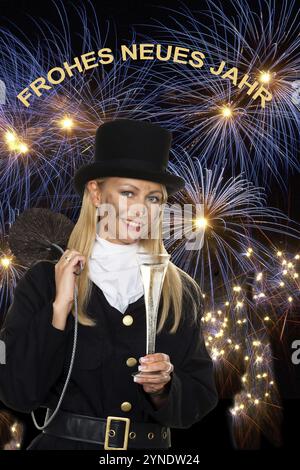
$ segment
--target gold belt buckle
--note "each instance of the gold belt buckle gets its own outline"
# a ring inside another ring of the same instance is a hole
[[[107,419],[105,434],[105,438],[104,447],[105,450],[127,450],[128,446],[128,440],[130,423],[130,419],[125,417],[122,417],[108,416]],[[124,438],[123,447],[118,448],[116,447],[110,447],[109,444],[109,437],[110,425],[112,420],[121,421],[125,421],[125,431]]]

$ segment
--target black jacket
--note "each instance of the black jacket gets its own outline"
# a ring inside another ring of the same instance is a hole
[[[212,362],[206,350],[200,326],[193,324],[189,312],[183,317],[176,333],[171,335],[168,331],[172,323],[172,314],[168,319],[163,330],[156,338],[156,351],[168,354],[174,367],[167,401],[160,410],[155,409],[142,385],[134,382],[131,373],[137,370],[140,357],[145,355],[146,330],[144,297],[129,305],[124,315],[132,315],[133,323],[127,327],[123,322],[123,314],[109,304],[101,290],[93,282],[88,314],[98,321],[95,327],[78,325],[78,338],[74,366],[70,381],[60,409],[76,413],[102,417],[111,415],[129,417],[132,421],[155,422],[174,428],[187,428],[198,421],[216,406],[217,399]],[[28,413],[40,406],[55,408],[67,374],[72,350],[74,318],[70,313],[64,332],[52,326],[53,303],[55,296],[55,271],[53,262],[41,261],[31,267],[19,281],[15,290],[13,302],[9,309],[0,333],[0,339],[6,343],[6,364],[0,365],[0,400],[11,409]],[[40,434],[30,448],[91,449],[93,445]],[[132,405],[130,411],[121,411],[121,404],[126,401]],[[127,358],[136,358],[136,366],[127,365]],[[183,308],[188,309],[188,302],[183,302]],[[158,322],[161,309],[160,304]]]

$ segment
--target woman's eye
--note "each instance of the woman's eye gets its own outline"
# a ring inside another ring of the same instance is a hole
[[[160,202],[160,198],[156,196],[149,196],[149,199],[151,203],[158,203]],[[119,193],[123,196],[127,197],[135,194],[131,191],[122,191]]]
[[[153,199],[155,200],[151,202],[158,203],[160,202],[160,199],[157,197],[155,196],[151,196],[148,198],[153,200]]]

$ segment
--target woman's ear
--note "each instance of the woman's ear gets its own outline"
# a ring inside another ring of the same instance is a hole
[[[100,205],[101,201],[101,193],[98,186],[97,182],[95,180],[91,180],[87,182],[86,186],[89,192],[90,197],[92,202],[95,207],[97,207]]]

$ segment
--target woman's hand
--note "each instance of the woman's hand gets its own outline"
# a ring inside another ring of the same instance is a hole
[[[55,273],[56,295],[53,305],[53,320],[52,322],[54,326],[60,329],[64,329],[67,317],[72,308],[74,299],[74,289],[76,281],[76,274],[78,274],[78,266],[80,261],[85,265],[85,257],[75,250],[67,249],[55,265]]]
[[[159,392],[164,390],[167,384],[171,379],[170,375],[174,369],[173,363],[171,365],[170,359],[168,355],[164,353],[156,353],[143,356],[140,360],[139,371],[144,373],[134,377],[134,381],[143,385],[144,391],[149,394]],[[145,371],[148,374],[144,374]]]

